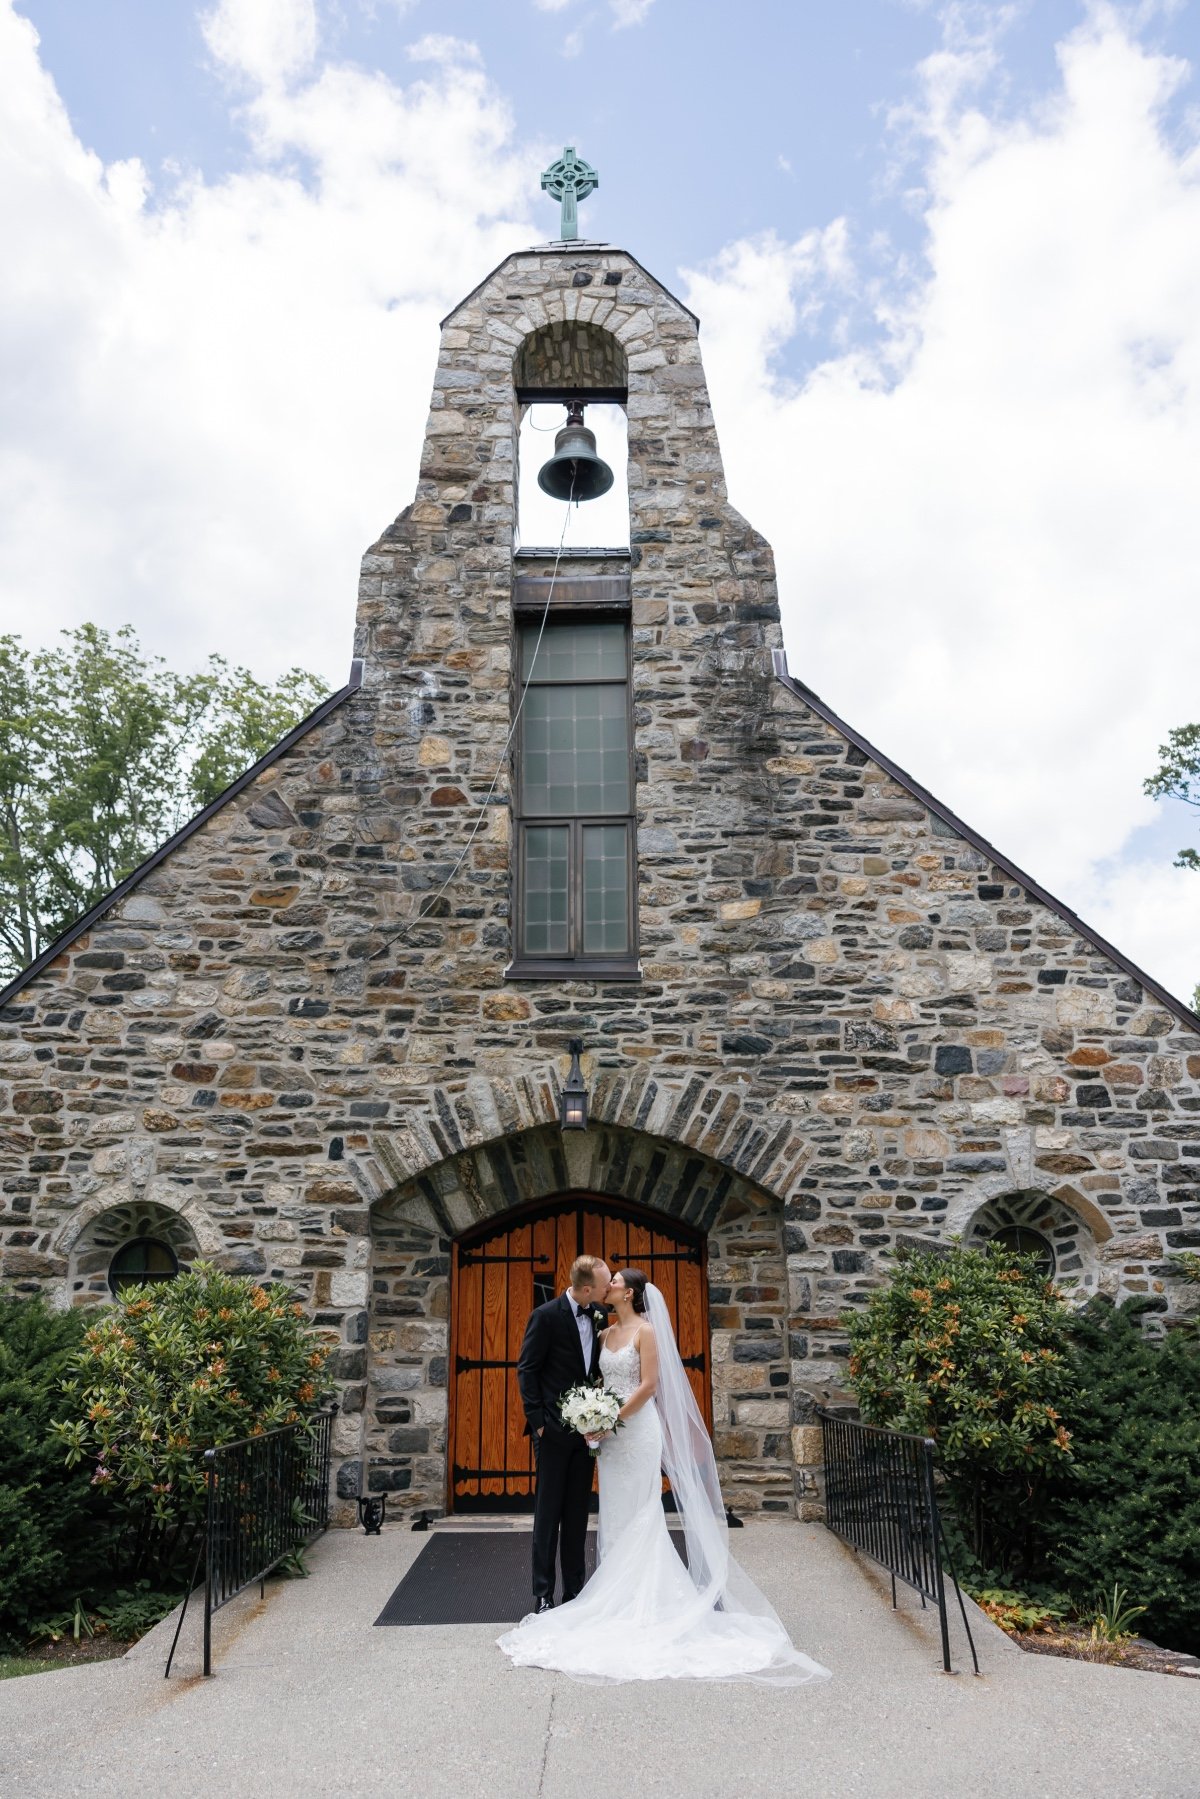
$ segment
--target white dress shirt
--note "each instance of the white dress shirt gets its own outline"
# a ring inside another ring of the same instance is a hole
[[[593,1322],[589,1308],[583,1315],[576,1315],[575,1321],[577,1325],[583,1357],[585,1374],[590,1373],[593,1342]],[[577,1304],[569,1288],[564,1295],[573,1310]]]

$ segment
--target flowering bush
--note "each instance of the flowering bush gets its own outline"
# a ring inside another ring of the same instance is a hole
[[[1036,1259],[990,1245],[982,1249],[904,1255],[887,1286],[873,1294],[864,1314],[849,1319],[851,1381],[865,1422],[933,1437],[959,1519],[977,1556],[1010,1565],[1014,1538],[1020,1535],[1022,1511],[1039,1479],[1070,1460],[1071,1436],[1063,1417],[1074,1385],[1068,1349],[1072,1317],[1061,1293],[1037,1271]]]
[[[204,1474],[200,1451],[302,1420],[321,1404],[328,1347],[318,1339],[285,1287],[260,1285],[201,1264],[169,1283],[125,1287],[119,1300],[86,1331],[65,1389],[73,1414],[51,1427],[65,1448],[68,1465],[93,1463],[92,1484],[108,1491],[133,1517],[144,1538],[168,1533],[168,1551],[204,1511]]]

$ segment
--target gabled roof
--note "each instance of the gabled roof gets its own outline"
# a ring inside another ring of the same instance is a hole
[[[464,296],[439,323],[439,329],[443,329],[508,263],[519,257],[528,255],[600,252],[615,252],[623,256],[676,305],[694,324],[699,331],[700,319],[682,301],[629,252],[617,245],[581,239],[554,241],[510,253]]]
[[[883,769],[896,782],[1044,906],[1048,908],[1158,1000],[1164,1008],[1189,1029],[1200,1032],[1200,1017],[1083,921],[1074,911],[1053,895],[950,810],[929,791],[832,710],[815,692],[788,672],[786,652],[779,650],[773,652],[776,677],[813,712],[856,746],[872,762]]]
[[[86,913],[82,915],[23,970],[0,993],[0,1012],[39,974],[190,837],[330,715],[362,686],[362,660],[354,659],[348,684],[327,698],[227,788],[176,832]]]
[[[1187,1028],[1200,1033],[1200,1017],[1083,921],[1072,909],[1055,897],[841,717],[809,687],[788,673],[785,651],[775,651],[775,677],[800,700],[949,827],[1132,978]],[[362,662],[354,660],[348,684],[330,696],[96,904],[71,925],[0,992],[0,1011],[30,982],[216,814],[361,688]]]

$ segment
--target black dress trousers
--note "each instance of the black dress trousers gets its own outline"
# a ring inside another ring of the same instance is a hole
[[[585,1580],[585,1546],[594,1462],[583,1437],[548,1424],[537,1442],[537,1467],[533,1532],[533,1597],[555,1598],[556,1559],[561,1559],[564,1600],[580,1592]]]

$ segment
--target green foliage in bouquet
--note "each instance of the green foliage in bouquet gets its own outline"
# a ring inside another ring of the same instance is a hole
[[[52,1431],[69,1409],[61,1386],[86,1328],[81,1314],[53,1312],[41,1297],[25,1299],[0,1295],[0,1642],[22,1643],[39,1617],[68,1603],[74,1591],[105,1565],[112,1537],[100,1496],[91,1489],[88,1470],[66,1468]]]
[[[846,1321],[851,1344],[850,1376],[864,1422],[934,1438],[955,1515],[979,1567],[1009,1569],[1020,1563],[1027,1508],[1040,1480],[1070,1460],[1072,1438],[1063,1418],[1075,1383],[1068,1351],[1072,1315],[1059,1291],[1038,1272],[1036,1259],[990,1245],[983,1249],[904,1254],[887,1286],[873,1293],[865,1312]]]
[[[53,1427],[70,1466],[89,1465],[92,1484],[109,1492],[138,1528],[144,1549],[134,1557],[135,1570],[156,1561],[161,1572],[204,1512],[204,1473],[200,1451],[299,1421],[313,1414],[321,1402],[327,1346],[319,1340],[285,1286],[262,1286],[201,1264],[169,1283],[125,1287],[119,1303],[101,1315],[84,1334],[66,1389],[72,1415]]]

